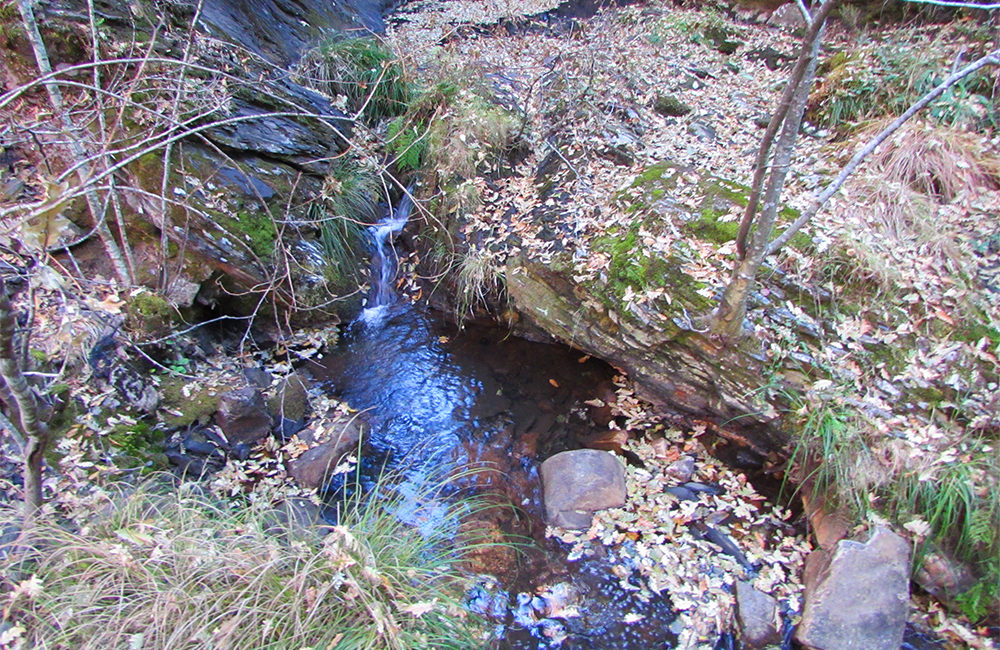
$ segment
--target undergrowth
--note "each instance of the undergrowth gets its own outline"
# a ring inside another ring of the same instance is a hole
[[[462,553],[448,548],[444,526],[423,533],[403,524],[392,513],[395,499],[387,493],[346,510],[342,521],[322,537],[314,531],[290,529],[266,499],[250,500],[238,506],[206,496],[199,484],[173,485],[162,479],[114,494],[81,527],[49,517],[39,521],[31,549],[7,560],[6,637],[36,648],[169,648],[192,647],[237,648],[449,648],[478,647],[476,621],[460,606],[461,585],[454,567]],[[0,511],[5,526],[19,519],[16,512],[6,504]]]
[[[374,38],[345,38],[339,35],[324,42],[302,57],[296,69],[297,74],[307,84],[332,96],[341,95],[346,98],[347,106],[365,122],[373,125],[384,119],[399,115],[407,109],[410,99],[409,80],[399,60],[382,42]]]
[[[810,121],[844,133],[868,120],[901,114],[914,102],[941,82],[951,73],[956,61],[955,55],[961,51],[954,45],[964,40],[953,29],[940,29],[933,35],[914,29],[908,38],[896,31],[891,41],[872,40],[852,46],[851,51],[838,52],[822,64],[819,73],[822,82],[810,99]],[[941,125],[974,129],[993,128],[1000,126],[1000,116],[996,102],[996,80],[990,69],[983,69],[958,82],[925,109],[926,114]],[[972,60],[982,43],[972,42],[973,53],[965,56],[964,62]]]
[[[982,620],[1000,600],[1000,544],[995,533],[1000,529],[1000,467],[994,442],[962,439],[931,464],[921,463],[901,452],[876,455],[867,437],[870,423],[857,409],[838,399],[807,402],[794,398],[798,420],[796,427],[797,442],[789,462],[799,483],[808,485],[818,494],[825,495],[831,506],[849,510],[860,521],[883,515],[916,532],[915,569],[928,549],[938,547],[974,569],[978,582],[956,600],[972,621]]]

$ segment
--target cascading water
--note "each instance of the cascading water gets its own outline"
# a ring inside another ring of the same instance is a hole
[[[386,216],[368,229],[372,241],[373,253],[371,261],[371,286],[367,299],[367,305],[358,319],[364,322],[371,322],[395,300],[395,289],[394,285],[397,268],[397,257],[392,244],[393,239],[405,226],[412,210],[411,187],[407,189],[395,210],[390,207]]]

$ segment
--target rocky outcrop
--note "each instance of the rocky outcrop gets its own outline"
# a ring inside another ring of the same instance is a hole
[[[691,322],[692,315],[708,313],[712,304],[698,293],[699,283],[672,267],[669,260],[664,262],[662,286],[673,295],[671,305],[656,305],[657,311],[624,309],[610,282],[579,282],[574,279],[571,267],[557,263],[543,263],[522,256],[508,262],[506,278],[508,291],[519,313],[530,323],[565,343],[602,359],[628,373],[652,401],[680,409],[694,415],[727,421],[737,419],[743,424],[767,424],[776,414],[763,409],[757,398],[766,361],[759,347],[751,339],[733,346],[717,340]],[[765,453],[783,447],[785,440],[779,431],[764,427],[754,430],[746,426],[750,445]]]
[[[221,39],[238,44],[279,65],[286,65],[296,60],[305,46],[332,32],[381,33],[384,29],[382,15],[388,3],[383,0],[210,0],[205,3],[199,22],[206,32]]]
[[[589,527],[594,513],[599,510],[625,505],[626,493],[623,467],[612,453],[588,449],[559,452],[543,462],[540,469],[542,481],[546,520],[551,525],[574,529],[581,529]]]
[[[297,435],[305,441],[313,446],[296,458],[287,463],[288,473],[301,487],[312,489],[323,488],[337,466],[346,455],[359,452],[364,430],[360,422],[354,418],[343,418],[335,421],[325,423],[321,432],[309,427]]]
[[[795,637],[803,646],[816,650],[897,650],[901,644],[906,623],[909,598],[910,545],[907,541],[886,528],[879,526],[866,541],[845,540],[838,543],[832,555],[821,549],[813,552],[807,561],[804,579],[806,589],[802,620]]]

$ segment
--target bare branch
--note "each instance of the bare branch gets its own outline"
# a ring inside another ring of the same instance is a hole
[[[907,2],[953,8],[963,8],[987,10],[993,10],[1000,9],[1000,3],[983,4],[972,2],[964,2],[957,0],[904,0]]]

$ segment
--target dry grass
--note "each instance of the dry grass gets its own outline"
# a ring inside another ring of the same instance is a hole
[[[161,482],[147,484],[133,493],[110,496],[105,511],[80,529],[48,521],[40,525],[33,553],[8,561],[8,589],[4,618],[30,648],[301,648],[305,647],[398,648],[475,646],[475,629],[456,599],[452,554],[441,550],[441,539],[429,538],[397,521],[383,499],[351,509],[343,522],[322,538],[315,534],[276,534],[279,521],[265,498],[238,509],[203,495],[198,485],[186,484],[178,490]],[[0,514],[8,522],[15,514],[5,508]]]

